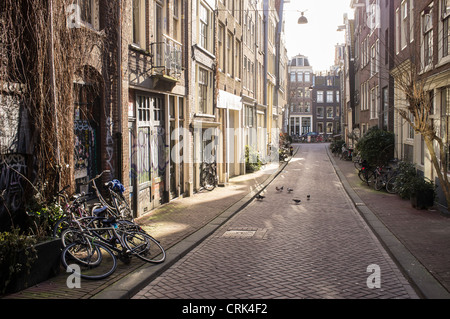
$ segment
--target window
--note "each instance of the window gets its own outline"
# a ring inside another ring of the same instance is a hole
[[[138,46],[145,49],[146,48],[145,37],[145,3],[141,0],[133,0],[133,10],[132,14],[133,24],[132,28],[133,36],[133,43]]]
[[[324,116],[324,108],[322,107],[317,107],[317,112],[316,116],[319,118],[323,118]]]
[[[198,66],[197,71],[197,77],[196,81],[198,84],[198,95],[197,106],[198,104],[197,112],[202,114],[206,114],[213,115],[213,107],[212,102],[213,98],[212,96],[213,90],[212,86],[213,84],[212,76],[212,72],[208,71],[208,70]]]
[[[410,32],[409,36],[410,38],[410,42],[413,42],[414,40],[414,30],[413,26],[415,25],[414,18],[414,0],[410,0],[409,4],[409,8],[410,14],[409,12],[410,22],[409,21],[410,28]]]
[[[414,128],[410,123],[408,126],[409,130],[408,128],[408,134],[407,138],[412,139],[414,139],[415,131],[414,133]],[[414,116],[413,114],[409,112],[409,116],[411,123],[415,124],[413,123],[415,122],[414,120]]]
[[[255,122],[255,118],[254,114],[255,110],[254,107],[250,106],[244,106],[245,118],[245,126],[248,127],[254,127]]]
[[[441,114],[441,138],[446,142],[448,147],[449,142],[450,132],[450,87],[447,87],[440,90]],[[450,167],[450,148],[447,147],[448,150],[446,156],[447,167]]]
[[[94,24],[93,21],[93,9],[94,5],[93,4],[93,0],[79,0],[77,1],[80,8],[80,13],[81,17],[80,17],[82,21],[92,25]]]
[[[333,95],[333,91],[327,91],[327,97],[326,99],[327,103],[332,103],[334,102]]]
[[[396,44],[395,45],[396,49],[396,53],[399,54],[400,50],[400,36],[401,32],[400,17],[400,11],[398,8],[396,11],[395,24],[396,22],[395,29],[396,27],[395,34],[395,40]]]
[[[310,72],[305,72],[304,75],[305,76],[304,81],[306,82],[310,82],[311,81],[310,76]]]
[[[138,95],[136,98],[137,113],[138,135],[137,141],[139,144],[139,153],[137,157],[137,161],[138,181],[139,184],[145,183],[150,181],[150,166],[151,168],[150,159],[150,134],[151,112],[151,108],[152,100],[149,96]]]
[[[401,48],[402,49],[406,46],[407,42],[408,18],[409,11],[408,10],[408,4],[407,0],[403,0],[401,4],[401,32],[400,36],[401,38],[400,42]]]
[[[173,38],[178,41],[180,41],[181,37],[181,26],[180,17],[181,17],[180,13],[181,9],[180,6],[181,0],[173,0]]]
[[[377,89],[378,87],[371,89],[370,94],[370,115],[371,119],[375,119],[378,118],[378,104],[377,93]]]
[[[324,133],[324,124],[322,122],[318,122],[317,125],[318,129],[318,133]]]
[[[208,9],[202,4],[200,4],[199,12],[200,30],[199,41],[200,39],[200,44],[203,48],[208,49],[209,49],[208,44],[208,32],[209,18]]]
[[[226,64],[227,73],[231,75],[233,74],[233,38],[232,34],[228,32],[227,37],[227,66]]]
[[[333,123],[327,123],[326,133],[328,134],[332,134],[333,132]]]
[[[324,101],[324,92],[322,91],[317,91],[317,103],[323,103]]]
[[[374,43],[371,48],[371,76],[373,76],[376,72],[376,46]]]
[[[334,113],[333,107],[327,107],[326,113],[327,111],[327,117],[328,119],[332,119],[334,115],[333,113]]]
[[[290,75],[290,80],[291,82],[295,82],[296,80],[296,73],[295,72],[291,72]]]
[[[450,9],[450,0],[441,0],[441,5],[442,37],[442,57],[445,57],[449,55],[450,41],[449,42],[450,35],[449,31]]]
[[[157,99],[153,99],[153,120],[154,124],[159,125],[162,120],[162,111],[164,108],[163,102],[164,103],[163,99],[159,98],[155,98]]]
[[[305,102],[305,112],[309,113],[311,111],[310,106],[310,102]]]
[[[208,71],[204,69],[200,68],[198,70],[198,84],[199,88],[198,93],[199,93],[198,98],[198,102],[199,112],[207,115],[208,111]]]
[[[297,78],[298,82],[303,82],[303,72],[299,71],[298,73],[297,71]]]
[[[432,63],[433,57],[433,39],[432,16],[432,9],[429,9],[429,12],[423,14],[422,22],[423,30],[423,62],[424,66],[427,66]]]
[[[138,96],[137,99],[138,120],[138,121],[143,122],[149,122],[151,121],[150,114],[151,110],[150,109],[150,98],[148,97],[142,96]]]
[[[219,63],[219,67],[223,72],[224,70],[224,57],[225,59],[224,50],[224,40],[225,42],[224,35],[225,35],[224,30],[224,26],[221,24],[219,24],[218,33],[218,47],[217,58]]]
[[[234,73],[236,77],[241,78],[241,55],[240,57],[241,49],[241,42],[238,40],[236,40],[235,52],[235,57],[234,61],[235,65],[235,73]],[[253,64],[252,67],[253,69]]]

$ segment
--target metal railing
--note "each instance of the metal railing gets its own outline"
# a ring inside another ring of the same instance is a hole
[[[177,79],[181,77],[182,69],[182,44],[171,38],[163,34],[161,41],[157,42],[151,43],[151,47],[152,63],[154,71],[157,74],[167,75]]]

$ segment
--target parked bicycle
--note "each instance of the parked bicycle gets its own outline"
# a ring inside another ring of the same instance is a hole
[[[370,167],[366,160],[361,163],[361,167],[358,173],[358,177],[369,186],[371,186],[369,185],[374,182],[375,176],[374,168]]]
[[[340,159],[343,160],[352,160],[352,157],[353,149],[348,148],[346,144],[343,144],[342,146],[342,150],[340,155]]]
[[[386,185],[391,173],[391,168],[389,167],[385,167],[379,166],[375,169],[374,174],[375,172],[374,186],[375,190],[379,191],[384,188],[386,187]]]
[[[211,191],[216,187],[218,182],[217,177],[217,172],[216,163],[215,161],[213,162],[203,162],[201,166],[201,173],[200,177],[201,185],[205,190]]]
[[[110,173],[110,170],[105,170],[84,184],[85,185],[90,185],[94,191],[96,196],[99,202],[93,205],[92,210],[97,209],[105,206],[108,208],[108,212],[120,219],[124,219],[133,220],[133,214],[131,209],[128,203],[123,194],[124,190],[124,186],[116,179],[103,184],[108,196],[108,200],[103,197],[101,192],[97,184],[97,180],[102,177],[106,173]]]
[[[82,218],[82,221],[78,221],[76,227],[71,227],[65,230],[61,235],[62,241],[65,246],[61,255],[61,260],[63,265],[68,271],[76,274],[85,279],[102,279],[107,277],[113,273],[117,267],[117,258],[125,263],[129,263],[133,256],[150,263],[160,263],[164,261],[166,257],[165,251],[161,244],[154,238],[145,232],[137,225],[130,221],[122,220],[117,220],[116,217],[105,217],[107,208],[105,207],[96,211],[94,216]]]

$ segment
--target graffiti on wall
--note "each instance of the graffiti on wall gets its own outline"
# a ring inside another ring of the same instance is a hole
[[[27,168],[25,155],[20,154],[9,154],[0,156],[0,191],[4,191],[3,196],[4,204],[0,205],[0,215],[6,213],[6,208],[11,212],[17,211],[23,208],[23,200],[22,200],[24,188],[23,189],[25,180],[23,176],[27,176]]]

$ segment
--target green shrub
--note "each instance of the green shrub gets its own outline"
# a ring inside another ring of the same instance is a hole
[[[414,164],[405,162],[400,162],[398,166],[399,172],[397,176],[394,184],[399,196],[404,199],[409,199],[411,195],[413,190],[414,182],[417,178],[417,173]]]
[[[14,228],[9,232],[0,232],[0,293],[4,293],[11,280],[21,273],[29,273],[32,265],[37,257],[36,249],[34,247],[36,240],[34,237],[22,234],[18,228]]]
[[[395,137],[393,133],[382,130],[375,126],[369,129],[364,136],[360,139],[356,145],[356,150],[360,153],[361,157],[367,161],[369,165],[373,166],[384,165],[388,163],[393,157],[394,153],[394,149]]]

